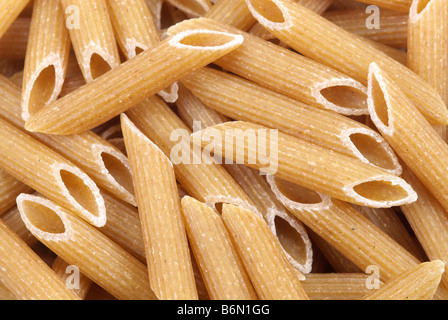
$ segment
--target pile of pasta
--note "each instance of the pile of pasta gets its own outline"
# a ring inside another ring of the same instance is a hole
[[[448,299],[448,144],[448,1],[442,0],[88,0],[0,0],[0,299],[173,300],[363,300]],[[244,143],[238,143],[228,132],[240,132]],[[269,159],[275,170],[266,170]]]

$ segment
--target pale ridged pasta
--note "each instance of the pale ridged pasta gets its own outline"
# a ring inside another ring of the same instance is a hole
[[[17,204],[23,220],[32,234],[68,263],[77,266],[83,274],[119,299],[133,300],[138,299],[156,299],[150,288],[146,266],[109,239],[90,225],[65,210],[53,202],[42,197],[22,194],[17,199]]]
[[[378,290],[363,297],[363,300],[431,300],[435,293],[440,282],[441,276],[445,269],[444,263],[438,259],[433,261],[423,263],[411,269],[397,277],[385,283],[383,287]]]
[[[90,82],[119,65],[120,61],[119,53],[108,11],[106,0],[92,0],[88,1],[78,0],[61,0],[62,7],[65,15],[66,26],[70,34],[70,38],[80,67],[86,82]]]
[[[22,117],[25,121],[29,119],[31,115],[57,99],[62,89],[68,63],[70,48],[70,41],[69,34],[65,25],[65,21],[61,5],[59,0],[34,0],[33,12],[32,16],[25,63],[21,106],[22,104]]]
[[[188,196],[182,199],[182,211],[191,247],[195,256],[210,298],[216,300],[256,300],[257,296],[247,275],[244,267],[221,218],[218,213],[208,206]]]
[[[294,3],[289,0],[267,0],[257,1],[245,0],[250,10],[260,23],[278,38],[299,52],[310,58],[332,67],[348,75],[366,85],[370,63],[375,62],[395,79],[401,88],[431,123],[443,125],[448,123],[448,111],[436,90],[415,73],[380,51],[358,36],[348,32],[302,6]],[[324,37],[323,34],[337,34],[337,37]]]
[[[276,238],[274,236],[264,220],[249,210],[229,204],[224,204],[222,216],[224,223],[227,227],[231,235],[256,292],[260,299],[265,300],[307,300],[309,299],[302,286],[296,273],[285,257]]]
[[[178,191],[172,163],[159,148],[140,131],[129,119],[126,115],[121,115],[121,123],[126,149],[130,159],[143,233],[144,237],[151,287],[160,300],[194,300],[198,298],[190,256],[185,228],[182,218]]]
[[[6,33],[0,38],[0,58],[17,59],[25,59],[28,42],[28,38],[30,29],[31,20],[28,18],[24,18],[18,17],[10,27]]]
[[[52,269],[62,280],[66,285],[68,284],[74,288],[70,288],[73,292],[77,294],[81,299],[85,299],[86,296],[91,286],[92,281],[83,275],[78,273],[80,271],[74,266],[70,265],[61,258],[57,257],[52,265]]]
[[[209,19],[200,18],[184,21],[170,28],[170,35],[187,30],[193,30],[197,28],[223,32],[231,32],[244,36],[244,42],[241,47],[219,59],[214,63],[225,69],[262,85],[272,90],[292,98],[311,105],[349,115],[367,114],[366,103],[366,88],[359,82],[346,75],[291,51],[234,28]]]
[[[30,248],[8,227],[0,219],[0,253],[2,258],[0,260],[0,281],[17,299],[24,300],[79,300],[78,296],[67,289],[64,284],[58,277],[39,257],[34,251]]]
[[[242,36],[223,32],[215,32],[204,30],[195,30],[178,34],[161,42],[150,50],[144,52],[109,72],[96,81],[91,82],[42,109],[27,121],[26,130],[65,135],[79,133],[93,128],[109,120],[147,98],[179,80],[183,75],[196,68],[204,66],[240,46],[244,40]],[[102,95],[97,95],[97,91],[101,91]],[[77,119],[83,119],[82,124]]]
[[[19,15],[22,10],[26,7],[30,0],[0,0],[0,38],[2,37],[11,25]]]

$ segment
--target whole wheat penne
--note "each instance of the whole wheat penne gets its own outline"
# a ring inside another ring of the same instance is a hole
[[[413,237],[411,235],[402,221],[392,208],[372,208],[360,206],[354,206],[358,211],[370,220],[379,228],[387,234],[408,251],[421,261],[428,260],[418,241]],[[418,198],[414,203],[418,202]],[[412,186],[408,179],[406,179],[411,185]],[[415,190],[419,197],[417,190]]]
[[[128,59],[132,58],[143,51],[148,49],[160,41],[159,31],[153,21],[151,12],[145,0],[108,0],[109,10],[111,19],[119,46],[126,57]]]
[[[283,179],[348,202],[374,207],[389,207],[414,202],[417,196],[410,186],[402,179],[383,170],[348,156],[331,151],[306,141],[281,132],[248,122],[236,121],[214,126],[192,134],[193,143],[202,145],[207,153],[212,151],[215,155],[222,156],[269,174],[275,173],[276,176]]]
[[[0,3],[0,39],[2,37],[11,25],[19,15],[22,10],[27,6],[29,0],[1,0]]]
[[[27,47],[28,43],[28,39],[31,21],[29,18],[17,18],[4,35],[0,39],[0,58],[17,59],[25,59]]]
[[[155,24],[158,29],[161,30],[161,23],[162,7],[165,0],[145,0],[150,10]]]
[[[366,21],[370,14],[364,9],[360,9],[356,10],[351,10],[329,11],[322,15],[331,22],[348,31],[371,40],[379,42],[397,48],[407,48],[408,30],[408,13],[400,12],[389,10],[381,10],[378,20],[378,27],[370,28],[366,27]]]
[[[171,162],[159,148],[150,140],[123,114],[121,118],[121,123],[126,149],[130,159],[133,179],[135,185],[140,218],[144,237],[151,287],[159,299],[164,300],[178,299],[183,300],[194,300],[198,298],[189,251],[187,237],[184,224],[182,219],[179,196],[173,166]]]
[[[319,14],[323,14],[327,9],[333,2],[333,0],[292,0],[297,3],[298,3]],[[270,40],[276,38],[266,30],[260,23],[256,22],[252,27],[249,32],[252,34],[265,40]]]
[[[21,194],[17,199],[17,204],[23,220],[32,234],[69,264],[77,266],[80,272],[102,287],[117,298],[129,300],[134,299],[155,299],[155,294],[151,291],[145,265],[139,261],[90,225],[51,201],[41,197],[31,195]],[[45,220],[39,218],[43,216]]]
[[[206,17],[234,27],[241,30],[245,31],[249,29],[256,21],[248,9],[246,4],[244,0],[218,0],[213,6],[207,13],[205,16]]]
[[[369,265],[377,269],[376,276],[383,282],[395,277],[418,264],[419,260],[412,255],[395,241],[377,227],[349,204],[313,191],[289,183],[269,175],[267,179],[280,202],[301,221],[363,271],[367,271]]]
[[[44,108],[33,116],[26,124],[27,130],[68,135],[86,131],[107,121],[141,101],[173,83],[192,70],[204,66],[241,45],[244,40],[242,36],[230,33],[201,30],[193,30],[178,34],[163,41],[151,49],[122,64],[96,81],[87,84]],[[82,124],[75,119],[83,119]]]
[[[432,85],[439,93],[446,105],[448,102],[448,7],[446,1],[440,0],[425,1],[415,0],[412,4],[409,15],[408,67],[413,70]]]
[[[191,254],[191,257],[195,280],[198,293],[198,299],[201,300],[210,300],[210,297],[207,291],[207,289],[199,269],[199,267],[193,254]]]
[[[17,206],[14,206],[4,214],[1,218],[6,225],[18,236],[30,247],[37,243],[38,241],[29,231],[26,227],[22,219],[18,210]],[[16,198],[14,196],[14,201]]]
[[[191,19],[180,23],[170,28],[171,34],[197,28],[203,28],[208,30],[232,32],[244,36],[244,42],[241,47],[213,62],[225,69],[262,85],[272,90],[297,100],[311,105],[345,114],[355,115],[366,114],[366,89],[362,84],[347,76],[312,60],[274,44],[212,20],[203,18]]]
[[[57,257],[51,266],[53,271],[60,277],[67,287],[80,297],[80,298],[84,300],[91,286],[92,282],[89,278],[85,277],[83,274],[79,273],[77,266],[70,265],[61,258]]]
[[[277,240],[272,233],[263,219],[246,209],[229,204],[223,204],[222,218],[232,237],[238,252],[243,262],[253,286],[260,299],[265,300],[309,300],[292,266],[287,260]]]
[[[245,0],[254,16],[259,22],[279,39],[307,57],[332,67],[348,75],[366,85],[370,63],[375,62],[395,79],[405,93],[432,124],[448,124],[448,111],[436,90],[419,76],[406,67],[375,48],[361,37],[348,32],[302,6],[294,3],[289,0],[267,0],[257,1]],[[337,34],[337,37],[325,37],[326,34]]]
[[[314,232],[309,229],[307,231],[312,241],[313,245],[313,254],[316,247],[320,250],[322,254],[331,266],[333,272],[342,273],[357,273],[365,271],[362,270],[354,264],[341,253],[331,245]]]
[[[435,293],[440,282],[442,274],[445,269],[444,263],[438,259],[430,262],[426,262],[414,267],[397,277],[387,282],[378,290],[367,295],[362,298],[364,300],[431,300]]]
[[[367,283],[369,283],[369,275],[361,273],[328,273],[326,274],[312,273],[307,276],[305,281],[300,281],[305,291],[310,298],[310,300],[358,300],[372,291],[372,289],[368,289]]]
[[[177,110],[180,117],[187,126],[192,130],[194,121],[200,121],[203,127],[207,127],[215,125],[219,123],[226,122],[230,120],[229,118],[214,110],[206,106],[188,89],[180,81],[179,90],[179,96],[176,102]]]
[[[116,243],[143,263],[146,263],[145,249],[142,230],[138,212],[136,208],[118,199],[104,190],[101,193],[105,201],[107,219],[107,223],[102,227],[97,229],[110,239]]]
[[[211,1],[209,0],[166,0],[168,3],[184,12],[190,17],[198,17],[203,16],[211,9],[212,5]]]
[[[411,6],[412,0],[355,0],[363,3],[376,5],[381,7],[397,11],[405,12],[409,12],[409,10]]]
[[[256,300],[257,297],[247,274],[223,222],[218,213],[208,206],[188,196],[182,199],[182,212],[189,240],[210,297],[212,300]]]
[[[32,190],[31,188],[8,173],[0,169],[0,217],[9,209],[14,206],[15,202],[15,198],[21,193],[31,192]]]
[[[65,25],[65,21],[61,5],[59,0],[35,0],[34,4],[25,62],[21,106],[22,104],[22,119],[29,120],[30,116],[39,110],[57,99],[62,89],[68,62],[70,50],[70,41],[69,34]]]
[[[387,71],[372,63],[369,74],[369,110],[372,120],[378,129],[406,164],[435,196],[446,209],[448,209],[448,184],[446,170],[446,164],[448,160],[448,146],[405,94]]]
[[[135,206],[136,203],[128,159],[116,148],[92,132],[88,131],[77,135],[62,136],[48,135],[36,133],[29,133],[32,137],[68,159],[93,178],[95,182],[121,199]],[[9,121],[18,127],[23,128],[24,123],[20,116],[20,89],[4,78],[0,76],[0,91],[2,95],[0,98],[0,116]]]
[[[2,258],[0,260],[0,281],[17,299],[24,300],[34,299],[37,300],[80,300],[77,296],[65,287],[65,285],[51,269],[40,259],[38,255],[21,240],[4,222],[0,220],[0,254]]]
[[[78,63],[77,63],[75,55],[71,54],[70,56],[65,79],[64,78],[64,83],[59,97],[62,97],[84,85],[86,83]]]
[[[164,17],[164,21],[163,21],[165,26],[170,26],[182,21],[186,19],[188,19],[188,15],[183,11],[182,11],[168,2],[164,2],[163,6],[164,14],[163,19]],[[207,11],[209,10],[208,8]]]
[[[120,59],[118,49],[108,11],[106,0],[93,0],[89,1],[75,0],[62,0],[61,2],[74,51],[84,77],[86,82],[90,82],[97,78],[108,71],[116,67],[120,64]]]
[[[212,207],[219,207],[223,203],[230,203],[247,208],[261,215],[246,193],[241,188],[232,178],[224,168],[215,162],[213,158],[200,155],[200,148],[196,149],[190,142],[190,137],[191,131],[163,101],[156,97],[151,97],[135,107],[127,111],[126,114],[134,124],[160,148],[171,160],[174,164],[176,178],[189,195],[206,204]]]
[[[82,171],[67,160],[52,150],[31,137],[16,127],[4,120],[0,119],[1,134],[2,136],[0,146],[2,157],[0,157],[0,167],[13,176],[37,191],[45,195],[64,206],[96,226],[103,226],[106,222],[106,215],[104,201],[96,184]]]
[[[233,75],[209,68],[203,68],[184,77],[182,81],[192,92],[199,99],[207,106],[233,119],[254,122],[268,127],[275,128],[289,134],[358,159],[364,162],[369,163],[395,174],[401,174],[401,167],[394,153],[385,140],[376,132],[358,122],[332,112],[305,105],[294,100]]]
[[[424,250],[430,260],[442,260],[445,264],[445,268],[447,268],[448,258],[448,216],[447,212],[443,207],[409,169],[406,166],[402,176],[411,184],[418,195],[418,200],[412,204],[406,205],[401,207],[404,214],[411,227]],[[442,282],[448,287],[448,271],[442,275]]]
[[[134,0],[130,1],[120,0],[108,0],[112,22],[117,38],[119,46],[128,60],[142,52],[149,49],[161,41],[159,31],[153,21],[150,10],[144,0]],[[177,98],[177,83],[158,93],[163,97],[166,102],[175,102]]]
[[[242,165],[231,165],[223,165],[233,178],[249,196],[263,216],[271,230],[278,239],[288,259],[292,265],[303,273],[310,273],[312,264],[312,252],[311,243],[305,230],[302,224],[295,218],[280,204],[272,193],[269,186],[263,177],[251,169]],[[211,109],[206,107],[187,89],[181,85],[179,100],[177,103],[178,111],[186,124],[192,129],[198,121],[205,127],[212,126],[226,121],[225,117]]]

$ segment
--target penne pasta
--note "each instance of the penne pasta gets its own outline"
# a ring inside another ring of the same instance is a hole
[[[374,41],[397,48],[407,48],[408,30],[408,21],[409,17],[407,12],[400,12],[389,10],[381,10],[378,20],[379,25],[378,27],[370,28],[366,27],[366,21],[369,16],[365,9],[360,9],[356,10],[351,10],[329,11],[322,16],[347,31],[358,35],[368,39]]]
[[[76,266],[69,265],[69,264],[59,257],[57,257],[54,262],[52,266],[52,270],[57,274],[66,285],[70,284],[70,289],[82,299],[86,299],[85,298],[90,288],[92,283],[90,279],[79,273],[79,271]]]
[[[448,208],[448,188],[445,164],[448,160],[448,146],[418,110],[414,104],[407,97],[400,87],[387,72],[374,63],[372,63],[369,74],[369,110],[372,120],[378,129],[406,164],[434,195],[447,210]]]
[[[66,25],[69,31],[70,37],[76,57],[86,82],[90,82],[97,78],[108,71],[120,65],[120,59],[118,49],[108,11],[106,0],[93,0],[89,1],[75,0],[61,0],[61,4],[65,15]]]
[[[95,182],[121,199],[133,205],[136,205],[135,197],[128,159],[116,148],[92,132],[85,132],[78,135],[62,136],[53,136],[42,134],[28,132],[32,137],[68,159],[93,178]],[[18,127],[23,128],[25,124],[20,116],[20,89],[4,78],[0,77],[0,91],[2,92],[0,108],[0,116],[12,123]]]
[[[385,283],[383,287],[378,290],[363,297],[362,300],[430,300],[432,299],[439,284],[442,274],[445,269],[444,263],[438,259],[430,262],[426,262],[412,268],[401,275]]]
[[[170,28],[170,34],[192,29],[199,28],[216,31],[236,33],[244,37],[244,42],[241,47],[217,60],[214,63],[225,69],[262,85],[274,91],[307,104],[349,115],[355,115],[366,114],[366,89],[362,84],[345,75],[312,60],[286,49],[233,28],[209,19],[200,18],[188,20],[180,23]]]
[[[52,150],[37,141],[16,127],[4,120],[0,119],[1,134],[2,136],[0,146],[2,157],[0,157],[0,167],[20,181],[37,191],[59,203],[95,226],[103,226],[106,222],[106,215],[104,201],[95,183],[82,171],[67,160]]]
[[[17,300],[17,299],[0,281],[0,301],[8,301]]]
[[[311,300],[358,300],[372,291],[368,289],[366,284],[369,283],[369,276],[362,273],[329,273],[325,274],[314,273],[307,275],[306,280],[302,281],[302,285],[310,299]]]
[[[161,30],[161,23],[162,7],[165,0],[145,0],[145,1],[151,12],[152,17],[155,24],[158,29]]]
[[[0,38],[1,38],[19,15],[22,10],[27,6],[29,0],[0,0]]]
[[[418,200],[411,204],[400,207],[425,252],[430,260],[442,260],[445,264],[445,268],[447,268],[448,258],[448,216],[447,212],[443,207],[407,167],[404,168],[403,176],[412,186],[418,195]],[[448,271],[442,275],[442,281],[445,286],[448,286]]]
[[[11,208],[15,205],[15,198],[21,193],[25,193],[33,191],[31,188],[6,172],[0,169],[0,217]]]
[[[173,163],[176,177],[180,184],[189,195],[210,206],[219,209],[222,203],[231,203],[249,209],[261,215],[246,193],[240,187],[223,167],[216,163],[214,159],[210,157],[201,157],[200,150],[191,145],[190,140],[191,131],[163,101],[156,97],[152,97],[142,103],[127,111],[126,114],[134,124],[164,152],[170,159]]]
[[[182,199],[182,212],[188,236],[191,246],[210,298],[214,300],[256,300],[257,297],[247,274],[223,222],[218,213],[208,206],[188,196]]]
[[[181,80],[192,92],[198,98],[207,106],[233,119],[251,122],[277,129],[289,134],[327,148],[358,159],[384,169],[394,174],[401,174],[401,167],[393,151],[379,134],[358,122],[332,112],[317,109],[303,104],[233,75],[209,68],[204,68],[191,73]]]
[[[187,1],[185,0],[166,0],[168,3],[186,13],[188,16],[193,17],[197,17],[205,15],[210,9],[212,6],[212,4],[210,0],[191,0]]]
[[[22,194],[17,199],[17,204],[23,220],[31,233],[60,257],[70,264],[78,267],[80,272],[102,287],[117,298],[126,300],[143,299],[155,299],[155,294],[151,291],[145,265],[129,254],[93,227],[65,210],[53,202],[41,197]]]
[[[303,273],[310,273],[313,258],[312,253],[311,243],[303,226],[298,220],[291,216],[277,200],[270,189],[264,178],[257,174],[254,170],[241,165],[224,165],[224,167],[248,195],[263,216],[271,230],[278,239],[290,263],[296,268]],[[177,103],[179,113],[181,117],[191,130],[194,128],[198,121],[206,127],[212,126],[226,121],[225,117],[211,109],[206,107],[187,89],[182,85],[179,100]]]
[[[313,191],[298,186],[268,175],[267,179],[280,202],[300,220],[324,240],[336,249],[361,270],[366,272],[370,266],[377,268],[376,277],[383,282],[394,278],[421,262],[377,227],[349,204]]]
[[[248,9],[246,4],[244,0],[218,0],[213,6],[207,13],[205,17],[212,19],[244,31],[247,31],[256,21]]]
[[[109,10],[111,19],[115,32],[118,43],[124,55],[129,59],[157,44],[160,40],[159,32],[153,21],[150,9],[144,0],[108,0]]]
[[[36,244],[38,241],[29,231],[26,227],[22,220],[19,212],[17,206],[15,206],[9,210],[3,215],[1,216],[1,220],[18,236],[30,247]]]
[[[409,252],[422,261],[428,260],[419,243],[411,235],[402,221],[392,208],[374,208],[355,206],[355,209],[374,223],[377,227],[383,231]],[[419,201],[419,197],[417,201],[409,205],[411,206]],[[405,180],[411,184],[414,187],[407,179]],[[420,198],[420,194],[416,191]]]
[[[383,170],[344,155],[336,153],[316,145],[281,132],[270,131],[265,127],[248,122],[237,121],[221,124],[192,134],[192,141],[196,144],[201,144],[207,151],[259,170],[269,174],[275,173],[277,177],[305,187],[351,203],[375,207],[388,207],[415,202],[417,196],[410,186],[402,179]],[[269,162],[268,166],[262,162]]]
[[[37,254],[32,251],[4,222],[0,220],[0,257],[0,281],[18,300],[80,300],[77,296],[65,287],[65,285],[49,267],[41,260]]]
[[[277,240],[273,235],[264,220],[249,210],[229,204],[223,204],[222,218],[231,235],[240,256],[244,264],[252,284],[260,299],[265,300],[309,300],[293,268],[289,263],[283,253]]]
[[[348,32],[300,5],[294,3],[289,0],[264,0],[256,2],[251,0],[245,0],[255,18],[267,29],[279,39],[307,57],[332,67],[348,75],[366,85],[370,64],[374,62],[391,75],[400,87],[430,122],[435,125],[443,125],[448,123],[448,111],[441,98],[434,88],[415,73],[380,51],[358,36]],[[337,34],[339,37],[323,37],[324,34]]]
[[[2,37],[0,37],[0,58],[13,59],[19,60],[19,59],[25,59],[28,42],[28,38],[30,29],[31,20],[28,18],[22,18],[18,17],[13,23]]]
[[[162,300],[194,300],[198,298],[184,223],[182,219],[179,196],[172,163],[158,147],[150,140],[123,114],[120,119],[126,148],[130,160],[144,238],[151,287],[158,298]],[[148,159],[152,162],[148,165]]]
[[[99,79],[84,86],[44,108],[33,116],[26,124],[26,130],[65,135],[79,133],[93,128],[111,119],[132,106],[172,84],[193,69],[204,66],[241,45],[243,41],[243,37],[229,33],[200,30],[183,32],[161,42],[153,48],[124,63]],[[97,90],[101,90],[102,94],[98,97]],[[75,119],[83,119],[82,124]]]
[[[70,41],[69,34],[65,25],[65,21],[61,5],[59,0],[35,0],[33,8],[33,16],[31,20],[31,24],[26,55],[23,82],[23,88],[21,97],[22,117],[26,122],[30,116],[57,99],[61,91],[66,73],[70,50]]]
[[[408,53],[408,67],[418,74],[436,89],[446,104],[448,103],[448,7],[446,1],[440,0],[425,1],[415,0],[412,4],[409,14],[409,30]]]

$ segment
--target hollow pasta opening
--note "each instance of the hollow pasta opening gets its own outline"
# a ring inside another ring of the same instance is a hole
[[[274,220],[274,224],[276,231],[277,237],[284,250],[296,261],[301,265],[305,264],[307,260],[306,249],[306,245],[301,234],[286,220],[279,216],[275,216]]]
[[[284,180],[276,179],[275,181],[278,189],[285,197],[294,202],[305,204],[320,204],[323,200],[320,195],[316,192],[305,187],[297,185],[293,183]]]
[[[388,127],[389,125],[389,121],[388,106],[386,101],[384,97],[384,94],[378,81],[374,73],[372,73],[371,88],[371,92],[374,105],[374,109],[377,116],[384,126]]]
[[[394,185],[389,181],[383,181],[371,181],[365,182],[355,186],[353,189],[360,196],[369,200],[381,202],[384,201],[397,201],[402,200],[409,197],[409,193],[402,187],[398,185]]]
[[[362,110],[367,110],[367,95],[360,90],[350,86],[344,86],[330,86],[321,90],[320,92],[323,97],[331,103],[339,107],[347,109]]]
[[[113,155],[106,152],[101,152],[101,158],[103,162],[105,167],[109,173],[115,180],[119,184],[126,189],[129,193],[134,194],[134,187],[131,173],[128,167],[126,167],[124,163],[119,159]]]
[[[372,164],[384,169],[389,170],[395,170],[397,166],[392,157],[389,151],[385,149],[383,145],[380,143],[373,137],[367,134],[361,133],[355,133],[350,135],[350,140],[359,152]]]
[[[63,183],[70,195],[80,206],[86,210],[91,214],[96,217],[100,216],[98,205],[94,195],[91,189],[85,184],[83,180],[73,173],[66,170],[60,170],[59,172],[61,179]]]
[[[46,233],[55,234],[61,234],[65,233],[66,229],[63,221],[57,213],[51,209],[46,206],[34,201],[24,200],[22,203],[22,213],[25,214],[30,223],[36,228]]]
[[[56,73],[54,65],[50,65],[42,70],[37,78],[34,83],[29,97],[28,110],[29,114],[32,115],[42,109],[49,101],[53,94],[55,89],[56,77]]]
[[[217,36],[217,33],[203,31],[205,32],[195,32],[188,34],[179,41],[179,43],[185,45],[195,47],[216,47],[223,46],[234,40],[235,40],[235,36],[230,34],[223,33],[219,33],[219,36]]]
[[[99,77],[112,69],[108,62],[103,59],[99,54],[95,53],[93,53],[90,59],[90,69],[91,75],[93,80]]]
[[[284,23],[285,19],[282,11],[273,1],[265,0],[251,0],[250,3],[256,12],[264,18],[274,23]]]

